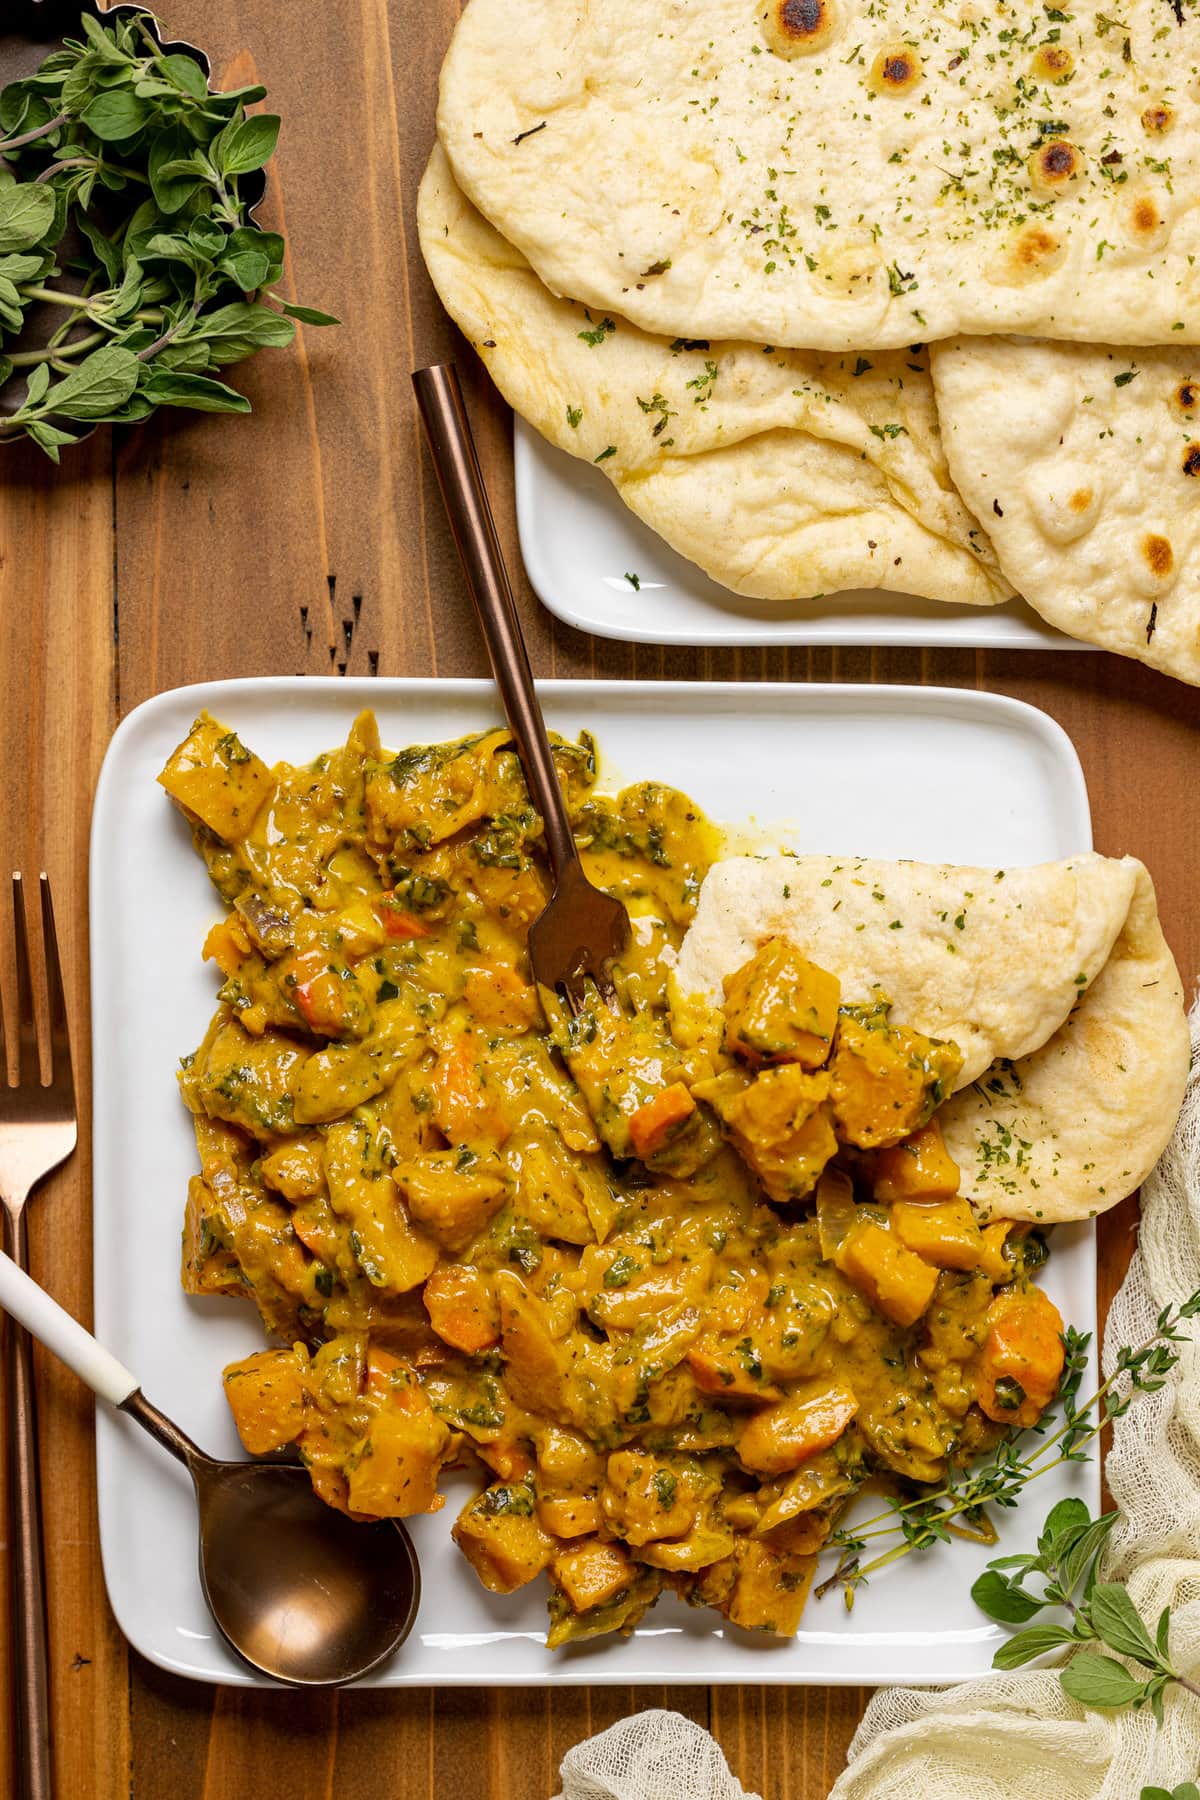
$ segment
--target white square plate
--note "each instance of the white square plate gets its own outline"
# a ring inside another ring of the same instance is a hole
[[[95,1302],[97,1334],[144,1382],[148,1395],[210,1452],[237,1457],[239,1444],[221,1392],[221,1367],[263,1343],[250,1306],[185,1296],[179,1284],[180,1228],[195,1142],[174,1082],[178,1057],[198,1044],[214,1006],[215,980],[199,955],[205,931],[222,910],[178,816],[154,777],[205,706],[268,760],[305,761],[343,738],[357,709],[373,705],[391,746],[453,738],[500,718],[489,682],[284,679],[234,681],[167,692],[137,708],[114,735],[101,775],[93,816],[91,884],[95,1114]],[[1007,865],[1053,859],[1091,847],[1089,811],[1081,769],[1069,739],[1048,717],[1014,700],[976,692],[920,688],[560,682],[541,687],[549,722],[565,735],[594,731],[606,760],[605,787],[649,775],[686,789],[718,822],[758,826],[769,840],[807,850]],[[605,1640],[551,1657],[544,1647],[543,1583],[506,1599],[487,1594],[452,1544],[449,1527],[469,1489],[460,1477],[440,1515],[411,1522],[424,1573],[424,1598],[413,1636],[377,1681],[386,1685],[728,1682],[945,1682],[984,1671],[1002,1634],[973,1607],[968,1590],[989,1552],[965,1543],[904,1560],[867,1588],[850,1616],[836,1595],[811,1603],[798,1639],[776,1644],[728,1628],[719,1617],[664,1598],[629,1640]],[[228,1684],[256,1684],[214,1632],[197,1583],[195,1514],[187,1474],[125,1418],[104,1410],[98,1420],[99,1525],[108,1591],[121,1628],[144,1656],[179,1674]],[[1067,1319],[1083,1332],[1096,1327],[1094,1230],[1085,1225],[1057,1231],[1046,1285]],[[1000,1516],[1004,1551],[1030,1548],[1047,1507],[1068,1491],[1098,1500],[1095,1466],[1045,1479],[1028,1508]]]
[[[990,608],[945,604],[931,599],[877,590],[858,590],[785,603],[744,598],[719,585],[674,550],[625,506],[603,473],[553,446],[518,417],[515,422],[516,507],[522,556],[534,589],[549,612],[575,628],[620,641],[693,646],[931,646],[960,648],[1090,650],[1096,647],[1059,634],[1021,600]],[[640,589],[626,578],[636,573]]]

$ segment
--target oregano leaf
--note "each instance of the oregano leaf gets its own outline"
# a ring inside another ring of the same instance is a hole
[[[126,348],[113,344],[99,348],[88,356],[67,376],[54,385],[45,398],[49,411],[77,420],[98,419],[123,405],[136,387],[141,366],[136,356]]]
[[[116,89],[101,92],[82,110],[82,120],[94,134],[104,142],[123,142],[137,135],[152,115],[151,104],[127,89]]]
[[[157,65],[175,86],[193,98],[203,100],[207,98],[208,86],[203,70],[194,58],[183,53],[173,53],[157,58]]]
[[[972,1599],[989,1618],[1005,1624],[1021,1624],[1032,1618],[1042,1609],[1044,1602],[994,1570],[988,1569],[979,1576],[971,1588]]]
[[[0,253],[18,252],[28,250],[46,236],[54,221],[56,210],[55,195],[49,186],[13,182],[0,185]]]
[[[50,371],[48,363],[44,362],[34,366],[29,375],[27,382],[26,405],[36,405],[43,398],[49,385]]]
[[[204,411],[249,413],[251,409],[250,401],[235,390],[209,377],[164,368],[154,370],[146,380],[143,391],[148,398],[159,404],[166,404]]]
[[[1139,1703],[1145,1699],[1145,1686],[1112,1658],[1085,1651],[1076,1655],[1061,1672],[1060,1680],[1065,1692],[1083,1705],[1100,1709],[1115,1709]]]
[[[285,315],[301,322],[321,327],[335,325],[341,322],[338,318],[315,309],[293,304],[285,301],[279,301],[281,309]]]
[[[277,115],[257,114],[235,126],[222,143],[220,165],[223,173],[233,175],[249,173],[262,167],[275,151],[281,121]]]
[[[1089,1526],[1091,1522],[1089,1510],[1081,1498],[1067,1497],[1057,1503],[1048,1514],[1038,1541],[1039,1549],[1045,1554],[1053,1545],[1055,1541],[1069,1531],[1076,1532]]]
[[[1016,1634],[999,1647],[993,1657],[993,1668],[1005,1670],[1014,1669],[1051,1650],[1076,1641],[1071,1631],[1065,1627],[1053,1625],[1038,1625]]]
[[[1113,1650],[1153,1668],[1159,1667],[1160,1657],[1126,1588],[1121,1583],[1099,1583],[1093,1591],[1090,1604],[1091,1619],[1098,1635]]]

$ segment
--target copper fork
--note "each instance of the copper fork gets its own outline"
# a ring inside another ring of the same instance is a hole
[[[614,996],[609,966],[628,944],[629,918],[621,902],[593,885],[584,871],[570,825],[491,508],[487,496],[456,370],[450,363],[415,371],[413,380],[438,482],[531,797],[542,819],[555,886],[550,902],[529,929],[529,953],[535,979],[577,1014],[588,1004],[587,982],[591,981],[611,1004]]]
[[[25,1207],[31,1191],[76,1149],[77,1127],[68,1025],[49,880],[43,872],[40,879],[45,1011],[49,1032],[47,1066],[40,1055],[23,881],[19,873],[12,877],[12,907],[16,978],[15,989],[3,994],[7,1044],[0,1046],[0,1200],[3,1204],[6,1250],[25,1271],[29,1264]],[[13,1626],[18,1800],[51,1800],[51,1780],[44,1568],[34,1384],[30,1335],[9,1321],[5,1361]]]

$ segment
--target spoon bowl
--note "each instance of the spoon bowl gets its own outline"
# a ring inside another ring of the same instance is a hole
[[[236,1653],[260,1673],[295,1686],[314,1686],[355,1681],[383,1663],[408,1636],[420,1601],[419,1566],[407,1531],[396,1521],[357,1522],[320,1501],[301,1465],[220,1463],[203,1458],[191,1465],[199,1509],[201,1583],[214,1621]]]
[[[420,1566],[407,1531],[399,1520],[356,1520],[319,1500],[303,1465],[277,1461],[224,1463],[206,1455],[171,1419],[146,1399],[135,1376],[5,1254],[0,1253],[0,1306],[35,1335],[99,1395],[128,1416],[189,1469],[198,1503],[200,1579],[214,1622],[233,1651],[254,1670],[278,1682],[305,1688],[336,1687],[359,1679],[389,1659],[412,1630],[420,1599]]]

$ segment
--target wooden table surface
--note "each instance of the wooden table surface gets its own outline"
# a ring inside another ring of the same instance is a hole
[[[178,683],[249,674],[483,675],[486,669],[418,433],[408,371],[447,354],[460,354],[502,532],[515,566],[509,417],[441,314],[419,260],[413,217],[416,188],[431,141],[437,69],[460,6],[453,0],[163,0],[171,33],[205,45],[228,84],[261,77],[285,123],[264,219],[287,232],[294,296],[340,315],[340,331],[308,331],[292,352],[268,352],[235,374],[255,403],[250,419],[178,414],[116,440],[104,429],[55,469],[36,452],[0,451],[0,868],[48,869],[57,897],[84,1100],[80,1152],[35,1201],[31,1222],[35,1273],[84,1320],[91,1316],[88,1078],[87,844],[92,795],[105,746],[120,717],[150,695]],[[127,1648],[107,1607],[98,1548],[90,1397],[64,1369],[39,1359],[55,1751],[61,1800],[241,1800],[264,1793],[302,1800],[549,1800],[565,1749],[618,1717],[645,1706],[672,1705],[712,1727],[742,1782],[773,1800],[818,1800],[835,1780],[867,1695],[854,1689],[782,1688],[340,1694],[321,1698],[208,1689],[160,1673]],[[1111,656],[923,651],[667,651],[592,640],[550,621],[521,580],[523,614],[537,672],[572,677],[917,681],[997,690],[1041,706],[1067,727],[1085,764],[1099,850],[1143,856],[1157,879],[1162,915],[1190,992],[1200,967],[1200,916],[1192,892],[1200,857],[1200,709],[1195,692]],[[1129,1202],[1101,1223],[1102,1303],[1118,1282],[1133,1241],[1137,1212]],[[0,1634],[0,1696],[8,1686]]]

